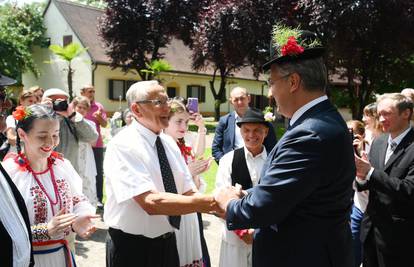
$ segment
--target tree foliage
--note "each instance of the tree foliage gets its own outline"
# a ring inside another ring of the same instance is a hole
[[[62,60],[66,61],[68,66],[67,71],[67,80],[69,96],[70,100],[74,99],[73,98],[73,77],[74,71],[72,67],[72,61],[78,57],[88,49],[89,48],[84,48],[78,43],[71,43],[63,47],[59,45],[53,44],[49,46],[49,48],[56,56]]]
[[[99,29],[100,35],[104,40],[107,50],[107,54],[111,59],[111,67],[120,67],[126,72],[132,69],[136,71],[143,80],[152,78],[151,74],[139,72],[144,69],[155,60],[162,59],[164,55],[160,52],[160,48],[164,47],[169,43],[171,38],[184,23],[191,25],[190,21],[186,19],[192,9],[183,9],[183,7],[192,5],[193,2],[189,1],[175,0],[171,1],[159,0],[116,0],[112,1],[106,0],[107,7],[104,15],[100,22]]]
[[[23,72],[27,71],[31,71],[37,76],[39,73],[32,56],[32,47],[36,45],[44,45],[46,40],[43,36],[45,29],[40,5],[27,5],[20,7],[11,4],[0,6],[0,72],[3,74],[20,79]]]
[[[271,30],[276,18],[275,14],[277,2],[273,2],[258,0],[215,0],[199,14],[199,21],[189,46],[193,49],[193,68],[199,70],[211,67],[213,70],[213,76],[210,82],[210,88],[215,100],[215,106],[216,120],[220,115],[220,104],[226,102],[226,86],[229,78],[237,71],[245,67],[251,67],[257,78],[261,70],[261,66],[265,61],[267,57]],[[220,84],[217,91],[215,87],[216,76],[220,76]]]
[[[347,91],[350,100],[349,104],[354,118],[361,118],[363,107],[371,101],[374,93],[381,93],[385,91],[400,91],[402,86],[414,85],[414,39],[412,34],[414,26],[414,4],[413,0],[387,1],[359,0],[345,0],[341,1],[327,0],[299,0],[294,11],[294,19],[289,21],[293,24],[299,24],[320,33],[328,52],[327,57],[328,66],[331,73],[337,73],[348,80]]]

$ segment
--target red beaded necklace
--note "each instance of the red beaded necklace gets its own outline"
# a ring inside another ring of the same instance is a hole
[[[30,172],[33,176],[36,182],[39,186],[43,193],[44,193],[48,200],[51,205],[52,214],[54,217],[55,213],[54,206],[58,205],[59,203],[59,207],[58,211],[62,209],[62,200],[58,190],[58,188],[55,177],[53,169],[53,164],[55,160],[59,157],[59,154],[55,153],[51,153],[53,154],[47,159],[47,169],[41,172],[37,172],[37,173],[32,169],[28,160],[23,153],[19,153],[19,154],[15,161],[19,164],[19,166],[25,169]],[[52,185],[53,185],[54,192],[55,198],[55,202],[54,200],[53,202],[51,197],[48,193],[44,186],[41,182],[37,176],[45,173],[47,172],[50,171]]]

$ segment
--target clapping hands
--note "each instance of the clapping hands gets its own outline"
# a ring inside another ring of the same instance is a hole
[[[211,164],[212,160],[211,156],[210,158],[205,159],[201,158],[193,161],[191,161],[188,163],[188,167],[192,176],[196,176],[208,170]]]

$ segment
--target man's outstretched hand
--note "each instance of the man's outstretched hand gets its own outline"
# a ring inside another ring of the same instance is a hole
[[[219,217],[224,218],[226,217],[226,213],[228,204],[231,200],[238,199],[242,198],[245,194],[244,191],[242,191],[241,187],[236,185],[236,187],[232,186],[223,187],[216,192],[214,197],[217,205],[217,211],[213,212],[213,214]]]

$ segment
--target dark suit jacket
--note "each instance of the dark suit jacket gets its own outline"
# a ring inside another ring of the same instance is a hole
[[[413,261],[412,250],[414,239],[414,131],[412,128],[396,148],[384,167],[385,154],[387,149],[388,134],[383,135],[374,140],[370,150],[369,159],[374,170],[367,184],[363,186],[357,185],[358,190],[369,189],[369,202],[362,222],[361,231],[361,239],[364,243],[369,232],[372,231],[377,245],[387,254],[396,256],[408,264],[404,266],[413,266]]]
[[[235,149],[235,126],[235,115],[233,111],[228,114],[221,117],[218,124],[216,128],[214,139],[212,145],[212,155],[218,164],[222,156],[227,153]],[[274,128],[272,124],[268,122],[269,132],[263,143],[268,153],[272,150],[275,145],[277,141]]]
[[[348,267],[353,265],[352,239],[348,222],[350,210],[352,203],[352,183],[355,177],[355,165],[350,134],[344,121],[336,109],[326,100],[313,107],[303,114],[290,130],[285,133],[268,157],[262,171],[259,184],[251,189],[246,197],[239,200],[231,201],[227,208],[227,226],[229,230],[251,228],[256,228],[253,245],[253,266],[258,267],[276,266],[281,267]]]
[[[13,257],[12,253],[13,251],[13,247],[12,241],[8,233],[4,227],[0,220],[0,267],[13,267]],[[9,185],[16,200],[18,206],[26,225],[30,240],[32,240],[30,227],[30,223],[25,203],[19,191],[1,164],[0,163],[0,168],[2,175],[0,173],[0,179],[6,179]],[[33,254],[31,250],[31,261],[29,266],[34,266]]]

